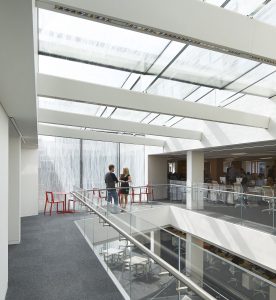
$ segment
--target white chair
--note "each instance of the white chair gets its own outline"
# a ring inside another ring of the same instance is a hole
[[[270,212],[276,211],[276,209],[274,207],[274,189],[271,188],[273,187],[268,186],[264,186],[262,187],[263,195],[263,200],[268,203],[269,207],[268,209],[263,209],[262,212],[268,211],[270,215]],[[266,197],[270,197],[271,198],[266,198]]]
[[[244,198],[242,186],[240,183],[234,183],[234,192],[238,194],[234,194],[234,199],[240,203],[235,204],[235,208],[237,207],[241,207],[246,208],[244,201]]]

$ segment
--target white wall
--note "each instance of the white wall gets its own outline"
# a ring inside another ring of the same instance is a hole
[[[192,235],[238,255],[239,256],[245,258],[262,266],[265,268],[275,272],[276,268],[276,261],[275,257],[276,249],[276,236],[257,230],[204,215],[200,213],[171,206],[171,225],[188,233],[192,234]]]
[[[1,161],[0,184],[0,300],[4,300],[6,295],[8,280],[8,160],[9,162],[8,155],[8,147],[9,143],[8,138],[8,134],[9,126],[8,119],[0,103],[0,157]],[[0,96],[1,98],[1,91]]]
[[[22,148],[21,155],[21,217],[36,215],[38,214],[38,149],[26,149]]]
[[[151,184],[167,184],[167,158],[163,156],[159,156],[149,155],[148,158],[148,182]]]
[[[8,234],[9,244],[16,244],[20,243],[21,237],[21,228],[20,207],[21,203],[20,198],[21,168],[21,139],[19,135],[15,129],[12,123],[10,121],[9,126],[9,202],[8,213],[9,211],[8,220]]]

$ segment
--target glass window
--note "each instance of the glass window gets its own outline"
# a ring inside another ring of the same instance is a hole
[[[105,188],[104,176],[108,170],[108,164],[115,164],[115,174],[119,176],[118,153],[118,143],[106,142],[87,140],[83,140],[83,187],[88,189],[95,188]]]
[[[145,185],[145,146],[141,145],[124,144],[120,144],[120,169],[121,167],[120,173],[122,173],[122,169],[125,167],[129,168],[130,173],[132,180],[131,186],[136,186]]]
[[[68,192],[72,191],[74,186],[80,186],[80,140],[75,139],[47,136],[39,136],[38,142],[39,146],[38,152],[39,158],[39,209],[41,212],[44,208],[45,194],[46,191],[64,192]]]

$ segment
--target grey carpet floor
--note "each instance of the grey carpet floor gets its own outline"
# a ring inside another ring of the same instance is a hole
[[[68,215],[61,215],[47,216],[39,215],[31,217],[22,218],[22,241],[20,245],[15,245],[9,246],[9,285],[6,300],[47,300],[86,300],[90,299],[97,300],[115,300],[123,298],[92,251],[75,225],[73,221],[78,216]]]

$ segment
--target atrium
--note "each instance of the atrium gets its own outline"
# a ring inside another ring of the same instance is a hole
[[[137,1],[115,0],[3,0],[0,5],[0,34],[1,40],[0,63],[0,153],[1,161],[0,188],[0,300],[49,299],[213,299],[246,300],[276,299],[276,213],[275,202],[276,180],[276,8],[276,0],[143,0]],[[115,175],[121,180],[114,189],[120,204],[108,202],[112,190],[104,180],[111,164],[115,166]],[[121,182],[127,181],[127,189]]]

